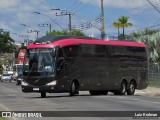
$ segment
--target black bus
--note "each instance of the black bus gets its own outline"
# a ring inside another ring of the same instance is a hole
[[[44,36],[28,46],[27,47],[23,65],[23,73],[22,92],[36,92],[41,93],[41,97],[46,97],[46,93],[57,93],[68,92],[72,96],[79,93],[79,91],[88,91],[92,95],[107,95],[108,91],[112,92],[116,95],[126,95],[124,94],[132,95],[135,93],[135,89],[145,89],[148,85],[148,69],[147,48],[143,43],[112,40],[107,41],[86,37],[62,36],[53,37],[51,36]]]

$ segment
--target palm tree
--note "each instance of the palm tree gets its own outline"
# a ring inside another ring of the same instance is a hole
[[[118,39],[120,34],[119,29],[122,28],[122,25],[118,20],[117,22],[113,22],[112,25],[114,28],[118,28]]]
[[[124,37],[124,29],[130,26],[133,26],[132,23],[128,23],[128,21],[129,17],[123,16],[122,16],[118,19],[118,23],[119,21],[122,26],[123,30],[123,39]]]

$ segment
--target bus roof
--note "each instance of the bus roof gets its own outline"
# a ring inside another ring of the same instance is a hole
[[[143,43],[139,43],[134,41],[130,42],[132,41],[127,41],[111,40],[101,40],[89,37],[84,37],[68,36],[60,36],[56,37],[49,36],[47,37],[43,37],[38,40],[40,41],[36,40],[33,44],[31,44],[27,47],[28,49],[37,48],[52,48],[56,46],[65,47],[65,46],[74,45],[84,44],[99,45],[103,45],[120,46],[126,46],[141,47],[145,47],[147,46]]]
[[[77,39],[88,39],[92,40],[97,38],[88,37],[84,36],[44,36],[40,38],[34,42],[36,44],[44,42],[48,42],[52,43],[59,40],[68,39],[74,38]]]

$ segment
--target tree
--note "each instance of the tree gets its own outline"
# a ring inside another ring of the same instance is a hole
[[[4,73],[3,72],[3,67],[4,66],[0,65],[0,74]]]
[[[113,22],[112,25],[114,28],[118,28],[118,39],[120,34],[119,29],[122,28],[122,25],[118,20],[117,22]]]
[[[133,26],[132,23],[128,23],[128,21],[129,17],[125,16],[121,16],[118,20],[118,22],[122,25],[123,31],[123,37],[125,40],[125,36],[124,29],[130,26]]]
[[[146,35],[150,35],[154,34],[158,32],[160,32],[160,30],[156,29],[150,29],[152,30],[148,29],[145,29],[143,30],[131,33],[129,36],[131,37],[129,38],[137,38],[142,37]]]
[[[53,30],[51,33],[47,32],[46,35],[57,36],[64,35],[68,35],[68,32],[65,30],[61,31],[57,30]],[[73,30],[72,33],[73,36],[84,36],[86,35],[82,32],[78,30]]]
[[[9,32],[4,32],[0,34],[0,53],[13,53],[16,49],[16,45],[14,44],[14,40],[10,37]]]
[[[148,55],[150,63],[158,63],[159,65],[160,61],[160,31],[156,29],[151,30],[147,29],[146,29],[136,32],[130,34],[130,37],[135,40],[139,42],[142,42],[146,44],[148,49]]]

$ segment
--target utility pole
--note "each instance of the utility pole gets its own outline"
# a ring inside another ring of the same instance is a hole
[[[27,31],[27,33],[31,33],[36,32],[36,39],[38,39],[38,35],[40,31],[36,30],[29,30],[31,31]]]
[[[72,31],[71,18],[71,13],[70,12],[68,13],[69,17],[69,35],[72,35]]]
[[[61,12],[61,14],[57,14],[56,12],[56,16],[63,16],[68,15],[69,17],[69,23],[68,27],[69,31],[69,35],[72,35],[72,28],[71,19],[72,15],[75,15],[71,12]]]
[[[50,35],[52,31],[52,25],[50,24],[41,24],[43,25],[38,24],[39,27],[49,27],[49,31]]]
[[[104,21],[104,13],[103,0],[101,0],[101,25],[102,23],[101,32],[101,39],[105,39],[105,34]]]

